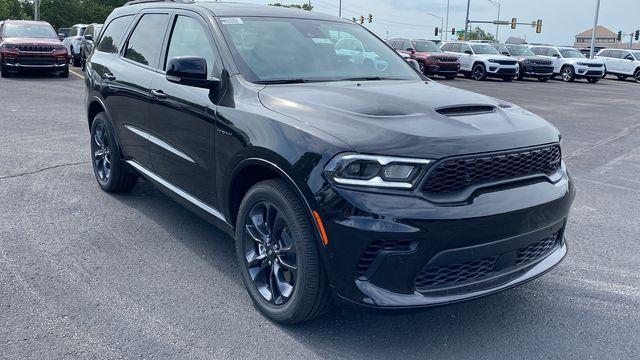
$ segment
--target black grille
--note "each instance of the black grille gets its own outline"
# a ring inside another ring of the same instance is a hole
[[[423,292],[436,290],[440,287],[448,287],[481,280],[491,276],[497,272],[501,272],[515,270],[542,259],[550,254],[558,246],[561,230],[548,237],[538,242],[523,248],[516,250],[516,255],[515,260],[505,266],[504,264],[496,268],[497,261],[505,262],[500,258],[513,259],[513,252],[504,253],[460,263],[438,266],[432,266],[426,265],[417,276],[415,282],[416,289]]]
[[[497,74],[515,74],[517,70],[515,68],[511,69],[506,69],[502,68],[497,71]]]
[[[363,253],[357,266],[357,277],[365,276],[364,275],[376,258],[381,252],[386,250],[389,251],[401,252],[406,251],[411,251],[414,247],[415,242],[412,240],[375,240],[367,247]]]
[[[586,63],[585,65],[588,67],[603,67],[603,64]]]
[[[602,71],[590,70],[585,73],[586,76],[602,76],[603,72]]]
[[[446,159],[436,164],[429,174],[422,189],[426,193],[448,193],[457,191],[472,185],[512,179],[537,174],[553,174],[559,168],[561,160],[561,151],[558,145],[548,146],[548,147],[516,152],[482,156]]]
[[[55,49],[54,48],[53,46],[45,45],[18,45],[18,50],[25,52],[51,52]]]
[[[496,63],[502,65],[516,65],[516,61],[514,60],[494,60],[490,62]]]
[[[552,62],[547,60],[527,60],[526,63],[528,64],[546,66],[551,66],[552,64]]]
[[[526,71],[537,73],[552,73],[553,71],[553,67],[551,66],[528,66],[526,69]]]
[[[29,56],[20,56],[22,57],[18,57],[18,62],[22,65],[52,65],[56,62],[54,57]]]
[[[437,109],[436,112],[446,116],[456,116],[473,115],[486,113],[490,113],[495,111],[495,107],[490,105],[470,105],[468,106],[457,106],[442,108]]]
[[[436,61],[441,62],[457,62],[458,60],[458,58],[454,57],[438,57],[437,56]]]
[[[559,233],[556,233],[548,238],[524,248],[517,250],[517,256],[516,265],[526,264],[548,253],[556,246],[557,242]]]

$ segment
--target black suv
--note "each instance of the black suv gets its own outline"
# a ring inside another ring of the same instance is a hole
[[[554,68],[552,61],[539,56],[532,52],[527,45],[493,43],[492,46],[503,55],[510,56],[517,60],[519,64],[518,80],[521,80],[526,77],[536,78],[541,82],[546,82],[553,76]]]
[[[281,323],[301,322],[319,315],[335,300],[371,308],[395,309],[423,307],[460,301],[500,291],[536,278],[557,265],[567,253],[564,231],[575,188],[561,158],[560,136],[556,128],[534,114],[504,101],[440,85],[421,76],[395,51],[361,25],[327,15],[284,8],[213,2],[143,2],[134,2],[115,10],[109,17],[86,66],[86,102],[94,172],[101,189],[110,192],[130,191],[140,176],[235,238],[238,261],[246,287],[257,308],[270,318]],[[367,53],[338,50],[335,45],[343,38],[357,39],[367,49]]]

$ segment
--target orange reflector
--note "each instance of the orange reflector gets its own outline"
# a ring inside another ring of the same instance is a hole
[[[323,244],[326,246],[329,242],[323,223],[317,211],[312,211],[314,217],[321,235]]]

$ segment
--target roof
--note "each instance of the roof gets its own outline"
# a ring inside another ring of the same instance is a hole
[[[615,37],[618,35],[617,34],[605,27],[599,24],[596,28],[596,36],[603,37]],[[592,34],[592,28],[589,29],[576,35],[576,37],[590,37]]]
[[[143,8],[189,8],[198,7],[209,10],[214,16],[225,17],[251,17],[255,16],[300,18],[333,21],[337,21],[347,23],[352,23],[352,21],[314,11],[307,11],[299,9],[262,5],[231,2],[207,1],[184,2],[162,1],[151,1],[147,2],[133,3],[114,10],[114,13],[130,13],[135,12]]]

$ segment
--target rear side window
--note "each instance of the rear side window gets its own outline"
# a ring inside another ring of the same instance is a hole
[[[156,69],[158,61],[162,46],[163,38],[169,19],[169,14],[145,14],[138,23],[130,37],[126,47],[124,57],[138,63],[146,65]]]
[[[190,17],[180,15],[176,19],[172,33],[168,49],[167,60],[174,57],[185,56],[195,56],[204,58],[207,62],[209,74],[213,72],[215,61],[214,51],[208,39],[208,33],[200,22]]]
[[[597,56],[606,57],[610,57],[610,50],[604,50],[598,54],[597,55]]]
[[[85,30],[84,35],[89,35],[93,36],[93,26],[88,26]]]
[[[106,27],[99,43],[96,50],[101,52],[110,53],[117,53],[120,46],[120,42],[122,39],[124,34],[127,29],[133,18],[133,15],[116,18],[111,21]]]
[[[71,37],[75,36],[77,35],[78,29],[77,27],[73,26],[69,31],[68,36]]]
[[[542,56],[546,56],[547,54],[548,53],[546,48],[533,48],[531,49],[534,54]]]

